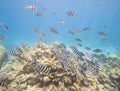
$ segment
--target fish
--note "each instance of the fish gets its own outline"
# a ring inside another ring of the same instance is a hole
[[[78,42],[81,42],[81,39],[79,38],[74,39]]]
[[[98,53],[102,52],[102,50],[100,49],[96,49],[94,50],[93,51],[93,52]]]
[[[36,16],[41,16],[43,14],[41,13],[40,13],[37,7],[33,5],[29,5],[25,7],[27,8],[25,9],[30,10],[34,12]]]
[[[110,40],[103,38],[102,40],[101,38],[101,43],[106,43],[110,42]]]
[[[99,32],[97,33],[101,36],[105,36],[108,35],[104,32]]]
[[[56,15],[56,12],[51,13],[54,15]]]
[[[67,59],[59,58],[58,60],[62,65],[63,69],[64,69],[69,72],[73,71],[72,70],[72,66],[71,61]]]
[[[49,27],[49,30],[54,33],[57,34],[58,34],[58,30],[57,29],[53,27]]]
[[[34,15],[38,16],[42,16],[43,14],[39,12],[38,12]]]
[[[68,33],[72,35],[75,34],[73,32],[69,30]]]
[[[85,47],[86,50],[91,50],[91,48],[89,47]]]
[[[77,54],[79,53],[78,49],[74,46],[72,46],[70,47],[73,52]]]
[[[36,27],[33,27],[34,31],[41,36],[45,36],[46,35],[42,32],[44,31],[42,31]]]
[[[16,46],[14,46],[14,50],[19,54],[23,53],[23,51],[20,47]]]
[[[31,57],[33,62],[36,64],[36,57],[34,55],[30,54],[29,56]]]
[[[82,32],[79,30],[74,30],[72,31],[76,34],[80,34]]]
[[[78,43],[77,45],[80,47],[82,47],[82,44]]]
[[[106,30],[108,26],[106,25],[104,25],[104,27]]]
[[[28,45],[29,44],[25,43],[21,42],[20,45],[22,49],[26,49]]]
[[[88,70],[90,74],[95,75],[96,75],[96,71],[95,67],[93,67],[89,65],[87,68],[87,70]]]
[[[10,50],[6,50],[6,53],[11,56],[17,56],[17,55],[14,51]]]
[[[86,31],[90,30],[90,28],[88,27],[86,27],[81,30]]]
[[[83,76],[85,76],[86,66],[86,64],[85,63],[81,65],[82,64],[78,63],[78,72]]]
[[[42,2],[42,0],[37,0],[38,2]]]
[[[44,64],[38,63],[40,64],[36,64],[35,69],[37,72],[42,74],[47,75],[50,73],[50,69]]]
[[[102,66],[103,66],[101,62],[98,62],[96,65],[96,71],[98,72],[102,70]]]
[[[40,36],[40,40],[44,43],[48,43],[47,42],[44,37],[45,36]]]
[[[66,22],[64,20],[60,20],[57,22],[61,25],[66,25]]]
[[[0,23],[0,27],[5,30],[8,30],[8,26],[2,23]]]
[[[70,10],[66,12],[67,15],[71,17],[77,17],[77,15],[74,11]]]
[[[28,9],[36,13],[38,12],[38,8],[36,6],[32,5],[28,5],[27,7],[26,5],[26,9]]]
[[[81,54],[78,49],[74,46],[72,46],[70,47],[74,54],[73,57],[76,58],[80,57],[80,59],[82,55]]]
[[[90,53],[85,53],[85,57],[88,61],[92,61],[93,57]]]
[[[0,41],[2,41],[6,39],[7,39],[7,37],[3,35],[0,35]]]

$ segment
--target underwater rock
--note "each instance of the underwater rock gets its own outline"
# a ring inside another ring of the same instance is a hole
[[[0,91],[16,91],[12,88],[0,87]]]
[[[70,77],[65,76],[64,79],[64,83],[67,87],[67,85],[71,85],[72,83],[72,81]]]
[[[5,47],[1,45],[0,46],[0,63],[1,65],[3,60],[5,55],[4,56],[5,52]]]
[[[46,84],[50,82],[50,78],[48,76],[44,76],[43,80],[45,84]]]

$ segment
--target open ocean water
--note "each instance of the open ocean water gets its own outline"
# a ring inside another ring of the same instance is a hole
[[[39,35],[36,34],[33,29],[33,26],[35,26],[42,30],[45,34],[45,38],[47,42],[48,45],[55,41],[63,42],[64,43],[69,46],[71,45],[75,45],[77,44],[75,40],[75,38],[79,38],[83,41],[80,43],[84,46],[88,46],[92,48],[99,48],[103,49],[104,52],[116,53],[120,53],[116,48],[120,50],[119,46],[120,46],[119,38],[120,34],[119,30],[120,28],[120,1],[118,0],[102,0],[98,1],[94,0],[90,1],[91,0],[59,0],[61,1],[53,0],[42,0],[39,2],[36,0],[18,0],[20,1],[12,0],[14,1],[1,0],[0,3],[0,22],[5,24],[10,28],[6,31],[0,28],[0,34],[8,37],[7,38],[7,39],[3,41],[0,41],[2,45],[3,44],[7,47],[11,47],[14,45],[19,45],[21,41],[22,42],[27,42],[31,44],[32,45],[37,42],[41,42],[40,41]],[[29,5],[33,5],[39,8],[39,12],[43,15],[39,16],[35,16],[34,12],[28,9],[27,11],[26,7]],[[68,32],[69,30],[73,31],[75,30],[79,30],[81,34],[74,34],[72,37]],[[60,33],[56,34],[52,33],[49,29],[49,27],[55,27],[58,31]],[[74,17],[70,17],[65,13],[69,11],[72,11],[78,16]],[[65,21],[66,24],[64,25],[59,24],[60,19],[61,20]],[[101,36],[98,32],[105,32],[106,34],[105,36]],[[90,28],[90,29],[84,32],[81,30],[86,27]],[[104,43],[101,42],[102,39],[105,39]]]
[[[73,52],[75,60],[77,60],[80,58],[80,60],[88,60],[91,62],[87,62],[90,67],[92,65],[100,67],[99,70],[102,70],[101,69],[101,64],[99,66],[97,64],[100,60],[102,64],[103,63],[105,62],[104,66],[105,65],[107,64],[107,65],[103,72],[108,72],[110,72],[106,70],[113,67],[116,67],[116,74],[118,74],[118,70],[119,68],[117,62],[114,63],[114,60],[120,61],[120,0],[0,0],[0,45],[4,46],[6,50],[5,53],[9,50],[14,50],[22,53],[22,51],[18,48],[15,49],[15,46],[23,47],[20,45],[28,43],[31,47],[34,47],[34,44],[43,42],[47,45],[50,46],[50,45],[55,42],[59,42],[63,44],[59,45],[63,47],[68,51]],[[35,63],[37,60],[37,56],[31,54],[30,52],[30,56]],[[8,56],[5,55],[6,57],[11,56],[18,56],[19,52],[17,55],[9,51]],[[60,54],[55,51],[59,50],[53,50],[57,54],[53,55],[59,59],[60,58],[61,58]],[[81,54],[79,54],[79,52],[83,53],[83,54],[88,53],[87,58],[83,57],[82,59]],[[110,87],[105,87],[109,90],[90,90],[91,91],[113,91],[108,89]],[[116,75],[118,76],[117,80],[120,85],[120,75]],[[88,70],[89,72],[92,69],[85,67],[84,71]],[[92,63],[91,59],[97,60],[97,62]],[[23,56],[19,55],[22,60],[25,60]],[[3,63],[0,63],[0,68],[2,68]],[[111,80],[111,78],[112,78],[109,73],[107,74]],[[114,91],[119,91],[120,91],[120,87],[118,87],[118,89]],[[44,53],[44,56],[48,57],[48,55]],[[96,54],[97,55],[96,59],[93,58]],[[82,65],[78,63],[82,70]],[[36,64],[35,67],[42,66]],[[5,58],[1,61],[7,60],[9,60]],[[83,75],[80,69],[79,73]],[[68,56],[68,52],[64,55]],[[113,74],[115,74],[112,69],[111,74],[113,72]],[[80,90],[74,90],[76,91],[84,91]],[[98,70],[96,67],[94,70]],[[116,87],[114,86],[110,84],[110,86]],[[33,51],[32,48],[29,50]],[[108,64],[113,64],[111,66]],[[26,55],[28,54],[25,51]],[[76,57],[77,56],[81,56],[76,58]],[[62,64],[61,62],[62,66],[65,66]],[[84,90],[85,91],[89,91],[88,90]],[[94,54],[92,55],[89,54]],[[17,60],[20,58],[16,59]],[[62,62],[64,61],[59,61]],[[20,90],[23,91],[25,90]],[[37,90],[40,91],[42,90]]]

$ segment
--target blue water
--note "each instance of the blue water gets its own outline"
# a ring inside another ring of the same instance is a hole
[[[93,49],[98,48],[102,49],[104,53],[108,53],[107,52],[119,54],[120,52],[120,43],[119,39],[120,33],[120,0],[42,0],[40,3],[36,0],[0,0],[0,22],[6,24],[9,28],[10,29],[6,31],[1,28],[0,29],[0,35],[4,35],[7,36],[7,39],[3,41],[0,41],[0,44],[3,44],[7,48],[11,48],[16,45],[20,45],[21,42],[27,42],[31,45],[35,45],[33,44],[41,41],[40,40],[39,35],[36,34],[33,29],[33,25],[41,29],[45,34],[45,39],[47,40],[47,44],[49,45],[54,42],[57,41],[65,43],[68,47],[72,45],[73,45],[77,46],[80,50],[85,51],[83,47],[79,48],[77,45],[75,38],[79,38],[83,41],[80,43],[84,46],[88,46],[92,48]],[[24,8],[28,5],[34,5],[38,7],[40,11],[43,15],[41,16],[35,16],[35,14],[31,11]],[[83,33],[71,35],[66,31],[71,30],[81,30],[85,27],[89,27],[91,29]],[[75,18],[70,17],[65,13],[70,10],[74,11],[77,15],[77,17]],[[57,28],[57,29],[59,33],[57,34],[52,33],[48,28],[51,26]],[[63,26],[57,23],[60,20],[65,20],[67,25]],[[103,37],[98,34],[99,31],[105,32],[107,35]],[[104,43],[100,43],[102,38],[104,38],[108,41]],[[104,25],[107,25],[107,29],[104,28]],[[57,13],[54,16],[53,12]],[[48,10],[43,10],[43,8],[45,8]]]

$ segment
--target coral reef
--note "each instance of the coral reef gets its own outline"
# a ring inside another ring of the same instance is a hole
[[[1,65],[4,58],[5,54],[4,56],[5,51],[5,47],[1,45],[0,46],[0,63]]]
[[[7,86],[15,89],[18,91],[119,91],[120,89],[120,71],[118,67],[116,67],[118,61],[114,63],[112,67],[108,64],[112,61],[107,61],[107,60],[111,58],[106,58],[106,64],[105,68],[102,69],[104,70],[100,72],[96,75],[92,75],[87,69],[84,73],[84,75],[79,72],[78,69],[78,62],[76,60],[71,53],[67,50],[65,45],[63,43],[55,42],[50,46],[45,45],[47,44],[41,43],[39,43],[35,44],[31,49],[28,44],[28,46],[27,50],[23,50],[23,53],[13,59],[12,59],[5,63],[5,64],[0,71],[2,73],[6,75],[9,80],[7,84]],[[84,60],[83,62],[80,58],[79,60],[79,64],[84,64]],[[3,91],[7,91],[5,90],[0,90]],[[107,69],[110,68],[112,69]],[[11,91],[13,90],[8,90]]]

